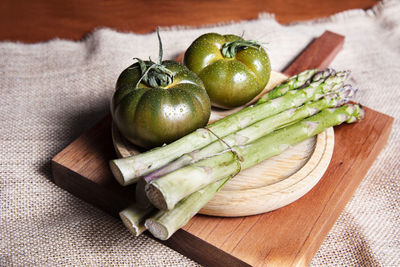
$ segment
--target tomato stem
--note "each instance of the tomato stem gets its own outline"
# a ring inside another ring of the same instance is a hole
[[[262,49],[262,45],[258,42],[253,40],[244,40],[240,39],[235,41],[230,42],[226,42],[222,47],[221,52],[223,56],[227,58],[231,58],[235,57],[238,52],[242,50],[246,49],[250,47],[258,49]]]
[[[157,36],[159,43],[159,51],[158,64],[161,65],[162,63],[163,51],[161,38],[159,32],[159,27],[157,27],[156,32],[157,32]]]
[[[141,72],[141,76],[136,85],[137,89],[139,85],[142,82],[153,88],[165,87],[169,85],[173,82],[173,73],[167,68],[162,64],[163,51],[161,38],[159,32],[159,27],[157,27],[157,35],[159,43],[159,50],[158,63],[153,62],[151,59],[149,61],[145,62],[139,58],[135,58],[138,62]]]

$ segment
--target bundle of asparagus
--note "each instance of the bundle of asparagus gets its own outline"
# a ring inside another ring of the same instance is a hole
[[[117,180],[123,185],[130,184],[139,180],[148,198],[158,211],[151,206],[145,209],[139,209],[135,206],[129,207],[120,213],[125,225],[136,235],[147,229],[157,238],[165,240],[181,227],[205,205],[228,180],[240,171],[250,167],[266,159],[279,154],[287,148],[321,132],[330,127],[346,122],[351,123],[363,117],[363,110],[357,105],[345,104],[354,93],[353,87],[344,84],[349,72],[338,72],[328,69],[323,71],[309,70],[292,77],[263,96],[256,104],[209,125],[206,129],[200,129],[168,145],[132,157],[110,161],[110,166]]]
[[[111,160],[110,166],[113,173],[118,182],[122,185],[127,185],[135,183],[139,178],[152,172],[162,167],[186,153],[199,149],[217,140],[217,136],[221,138],[232,133],[245,128],[250,125],[263,119],[292,108],[298,107],[309,101],[316,100],[328,93],[335,91],[344,85],[343,84],[348,75],[348,72],[341,72],[334,75],[330,75],[332,71],[329,69],[315,74],[316,78],[313,78],[312,71],[306,71],[296,76],[289,79],[283,86],[288,86],[288,89],[294,89],[294,86],[304,86],[310,78],[314,81],[302,90],[296,90],[288,91],[293,93],[288,93],[276,98],[275,96],[281,94],[281,87],[277,88],[268,94],[269,98],[261,98],[256,105],[245,108],[240,111],[208,125],[207,129],[201,128],[187,135],[168,145],[153,149],[144,153],[121,159]]]

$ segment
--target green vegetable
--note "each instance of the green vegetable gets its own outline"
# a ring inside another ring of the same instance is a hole
[[[259,101],[259,102],[263,102],[277,98],[287,93],[288,91],[300,88],[306,87],[312,82],[324,79],[332,75],[334,70],[328,68],[324,70],[319,72],[315,69],[306,70],[300,73],[289,78],[284,82],[274,88],[270,91],[263,95]]]
[[[180,228],[184,226],[203,206],[207,204],[218,191],[226,181],[228,181],[230,177],[221,180],[213,183],[194,193],[178,203],[174,209],[167,211],[160,210],[151,217],[145,220],[145,226],[153,235],[155,237],[162,240],[166,240],[167,239]]]
[[[339,72],[334,75],[330,76],[326,79],[322,79],[313,82],[305,88],[297,90],[293,90],[278,98],[245,108],[235,113],[213,123],[207,126],[215,135],[205,129],[199,129],[189,134],[166,146],[161,147],[129,157],[110,161],[110,167],[115,177],[120,184],[127,185],[134,183],[142,176],[146,175],[178,158],[184,154],[203,147],[217,140],[216,134],[221,138],[229,134],[239,131],[256,122],[286,110],[300,106],[306,102],[318,100],[326,94],[337,91],[343,86],[343,82],[347,76],[344,72]]]
[[[269,81],[271,69],[269,57],[259,43],[249,40],[245,40],[238,36],[232,35],[222,35],[215,33],[208,33],[197,38],[190,46],[187,50],[184,56],[184,64],[191,70],[197,74],[203,81],[208,94],[210,97],[212,105],[222,108],[231,108],[244,105],[260,93],[265,87]]]
[[[351,123],[363,118],[364,112],[359,105],[348,104],[338,108],[326,109],[317,114],[292,125],[281,129],[270,134],[254,142],[254,145],[248,146],[242,149],[248,150],[242,164],[242,169],[246,168],[249,160],[255,163],[267,158],[277,155],[290,146],[298,143],[323,131],[327,128],[340,124],[344,122]],[[219,180],[210,184],[191,194],[182,200],[171,210],[161,210],[153,216],[145,221],[145,227],[157,238],[164,240],[168,239],[172,234],[187,223],[218,191],[230,178],[231,174],[226,172],[226,175]],[[212,164],[206,167],[213,168],[212,161],[208,161]],[[236,169],[231,172],[235,173]],[[231,153],[230,151],[225,153]]]
[[[145,188],[146,194],[151,203],[157,208],[163,210],[170,210],[183,198],[215,181],[219,180],[227,176],[232,176],[238,173],[241,169],[241,163],[238,161],[235,153],[231,151],[226,151],[226,152],[212,156],[181,168],[167,174],[147,184]]]
[[[162,48],[161,41],[158,34],[160,46],[159,59],[157,63],[150,61],[143,61],[139,59],[120,74],[116,84],[116,91],[112,99],[111,108],[113,120],[122,135],[132,143],[145,148],[150,148],[172,142],[181,137],[207,124],[210,114],[210,100],[199,77],[184,66],[173,61],[162,61]]]
[[[144,209],[139,208],[135,205],[131,205],[119,213],[119,215],[124,224],[134,236],[138,236],[146,230],[144,223],[146,218],[149,217],[154,209],[152,207]]]
[[[350,98],[354,95],[355,91],[350,85],[346,85],[336,93],[332,93],[319,100],[307,103],[297,108],[289,109],[273,116],[264,119],[234,133],[229,134],[220,140],[218,140],[202,148],[183,155],[176,160],[153,172],[143,178],[147,183],[168,173],[205,158],[227,149],[230,146],[242,146],[252,142],[259,138],[268,134],[275,130],[291,124],[310,116],[324,109],[336,107],[342,105],[350,100]],[[137,191],[137,195],[141,193]]]
[[[351,114],[357,114],[358,106],[347,105],[336,109],[325,109],[316,115],[262,137],[251,143],[246,145],[238,145],[232,146],[232,150],[228,149],[226,152],[215,155],[186,166],[150,182],[146,187],[146,193],[149,199],[155,207],[165,210],[172,209],[179,201],[185,197],[209,184],[225,177],[237,174],[239,170],[244,170],[255,165],[264,160],[273,156],[280,154],[289,147],[319,133],[328,127],[348,120]],[[331,112],[336,115],[330,116]]]

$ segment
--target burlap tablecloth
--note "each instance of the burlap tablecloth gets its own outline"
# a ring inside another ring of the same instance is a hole
[[[136,57],[147,58],[150,54],[153,59],[157,59],[158,45],[155,34],[139,35],[128,33],[119,33],[109,29],[98,29],[79,42],[58,40],[30,45],[6,42],[0,43],[0,143],[1,147],[0,192],[1,217],[0,232],[0,265],[54,266],[59,265],[131,265],[154,266],[196,266],[195,262],[145,236],[134,238],[129,234],[120,221],[84,202],[56,186],[51,180],[50,159],[90,126],[103,117],[109,111],[109,102],[117,76]],[[394,127],[388,144],[373,166],[322,245],[312,262],[314,266],[335,265],[400,266],[400,130],[399,126],[400,110],[400,3],[395,1],[385,1],[369,11],[355,10],[347,11],[326,19],[283,26],[278,24],[271,15],[262,15],[256,20],[196,29],[175,27],[161,30],[165,51],[165,58],[172,58],[186,49],[193,39],[203,33],[212,32],[243,34],[247,38],[266,42],[274,70],[281,70],[313,39],[328,29],[346,36],[345,47],[332,64],[336,69],[352,69],[351,82],[360,89],[357,98],[362,104],[395,117]]]

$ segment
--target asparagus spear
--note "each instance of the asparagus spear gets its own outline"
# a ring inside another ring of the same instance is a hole
[[[128,229],[134,236],[138,236],[143,232],[146,230],[144,223],[147,216],[149,216],[154,209],[153,207],[144,209],[139,208],[135,205],[131,205],[119,213],[119,215],[122,220],[124,224]]]
[[[258,149],[254,146],[254,150],[266,151],[265,147],[270,148],[280,154],[290,144],[298,143],[308,138],[321,132],[327,128],[346,122],[351,123],[363,118],[364,112],[359,105],[348,104],[338,108],[332,109],[327,109],[309,118],[275,132],[269,135],[269,142]],[[230,178],[230,175],[220,180],[210,184],[198,191],[191,194],[177,204],[174,209],[166,211],[162,210],[158,211],[155,215],[145,221],[145,227],[157,238],[164,240],[168,239],[172,234],[187,223],[217,192]],[[268,143],[270,142],[278,142],[276,143]]]
[[[145,188],[147,196],[151,203],[156,207],[163,210],[171,210],[180,200],[211,183],[219,180],[227,176],[232,176],[238,173],[238,169],[243,170],[253,166],[266,159],[281,153],[287,148],[321,132],[328,127],[347,121],[352,115],[360,113],[360,106],[347,105],[338,108],[326,109],[308,118],[296,123],[278,130],[260,138],[249,144],[242,146],[232,146],[232,148],[224,152],[197,162],[174,171],[150,182]],[[241,159],[240,163],[237,158]]]
[[[329,94],[317,101],[307,103],[301,107],[290,109],[273,116],[266,118],[247,127],[235,133],[231,133],[220,140],[218,140],[202,148],[183,155],[174,161],[151,173],[142,178],[148,183],[153,180],[177,169],[220,152],[228,148],[228,146],[236,146],[245,145],[275,130],[310,116],[326,108],[330,108],[339,106],[349,101],[352,96],[354,95],[355,91],[350,85],[346,85],[337,92]]]
[[[184,226],[205,204],[207,204],[218,191],[226,181],[228,181],[230,177],[227,177],[216,182],[212,183],[204,188],[192,194],[183,200],[178,203],[174,209],[167,211],[159,210],[153,217],[146,219],[145,223],[145,227],[157,238],[163,240],[167,239],[180,228]]]
[[[152,180],[174,170],[194,162],[205,157],[226,149],[226,145],[234,145],[240,142],[248,143],[284,125],[312,115],[324,108],[331,107],[347,102],[353,91],[350,87],[348,91],[344,88],[336,97],[332,94],[316,103],[312,102],[305,105],[297,109],[291,109],[251,125],[233,135],[233,133],[225,137],[222,142],[217,140],[209,145],[204,147],[200,150],[196,150],[190,153],[183,155],[178,159],[151,173],[139,180],[136,186],[136,205],[142,208],[150,207],[151,204],[146,195],[144,189],[146,184]],[[307,70],[289,78],[288,80],[267,93],[270,99],[279,97],[288,91],[301,87],[304,87],[313,81],[317,81],[321,79],[325,79],[335,72],[331,69],[326,69],[319,72],[315,69]]]
[[[226,146],[244,145],[253,141],[281,127],[305,118],[314,114],[325,108],[339,106],[347,102],[353,96],[355,91],[350,85],[346,85],[336,93],[332,93],[315,102],[310,102],[298,108],[293,108],[255,123],[235,133],[228,135],[221,140],[218,140],[202,148],[183,155],[174,161],[147,175],[140,179],[136,186],[136,204],[143,208],[151,206],[151,203],[148,199],[144,190],[147,183],[168,173],[222,151],[228,147]],[[329,69],[317,73],[311,78],[318,80],[316,76],[322,77],[328,75],[325,73],[334,73]],[[315,73],[315,71],[310,71],[310,73]]]
[[[275,87],[270,91],[263,95],[257,103],[262,103],[279,97],[285,94],[289,91],[295,89],[300,89],[305,87],[309,85],[312,81],[316,81],[321,79],[326,78],[333,74],[333,69],[326,69],[320,72],[316,69],[309,69],[311,70],[306,70],[298,74],[288,78],[286,81]]]
[[[110,160],[110,167],[115,177],[120,184],[127,185],[134,183],[142,176],[147,174],[169,163],[184,154],[203,147],[217,140],[216,134],[221,138],[229,134],[242,129],[256,122],[291,108],[297,107],[309,101],[317,100],[325,94],[336,90],[342,86],[347,77],[347,72],[339,72],[323,80],[315,81],[305,88],[300,90],[293,90],[278,98],[254,106],[250,106],[211,124],[206,127],[211,131],[201,128],[189,134],[166,146],[156,148],[147,152],[121,159]]]

